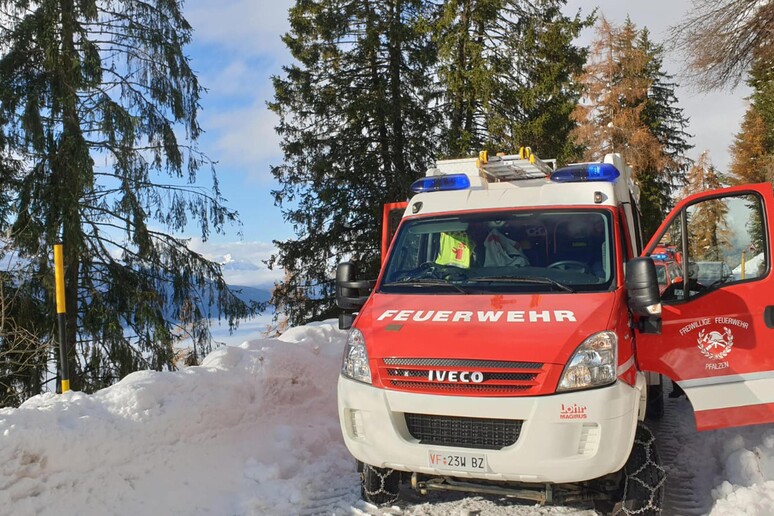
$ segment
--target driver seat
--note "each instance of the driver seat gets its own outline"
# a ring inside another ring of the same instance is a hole
[[[573,220],[558,224],[554,233],[554,252],[552,258],[552,263],[563,261],[573,261],[585,264],[590,272],[603,277],[602,256],[602,249],[600,244],[595,242],[589,237],[590,230],[584,220]]]

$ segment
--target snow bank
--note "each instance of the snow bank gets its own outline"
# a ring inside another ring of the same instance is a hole
[[[716,440],[719,450],[716,454],[722,465],[720,476],[717,480],[719,485],[711,491],[712,495],[716,502],[710,514],[714,516],[732,516],[742,514],[749,515],[768,516],[774,513],[774,429],[770,424],[761,426],[716,432]]]
[[[358,498],[353,463],[342,443],[336,413],[335,387],[345,335],[329,323],[291,330],[280,339],[257,340],[234,347],[225,347],[211,353],[201,366],[171,373],[145,372],[132,373],[119,383],[90,396],[75,392],[37,396],[16,409],[0,409],[0,513],[15,514],[295,514],[333,488],[352,490],[352,503]]]

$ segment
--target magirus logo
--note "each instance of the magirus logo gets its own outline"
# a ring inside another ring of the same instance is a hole
[[[561,404],[560,415],[560,419],[587,419],[587,407],[579,405],[575,403],[570,405]]]
[[[459,383],[482,383],[484,380],[484,376],[482,372],[476,371],[450,371],[430,370],[428,373],[428,381]]]

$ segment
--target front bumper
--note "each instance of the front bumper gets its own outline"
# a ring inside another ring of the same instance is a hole
[[[344,441],[351,454],[361,462],[375,466],[430,475],[537,483],[570,483],[598,478],[621,469],[630,454],[636,429],[640,392],[645,383],[643,376],[638,380],[639,389],[619,381],[605,388],[537,397],[473,397],[421,394],[381,389],[340,376],[338,384],[338,410]],[[405,413],[474,418],[510,419],[523,421],[518,439],[514,444],[498,450],[490,450],[422,444],[409,433]],[[487,466],[485,472],[454,471],[430,466],[429,451],[459,453],[485,453]]]

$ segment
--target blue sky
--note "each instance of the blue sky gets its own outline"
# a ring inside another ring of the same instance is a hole
[[[282,156],[274,129],[278,119],[266,108],[266,102],[274,96],[270,76],[281,73],[281,66],[292,59],[279,37],[288,30],[287,11],[295,0],[186,0],[184,13],[194,29],[193,44],[186,49],[202,85],[209,90],[203,97],[200,123],[206,132],[200,141],[201,150],[219,163],[216,168],[222,191],[229,207],[238,211],[243,224],[241,241],[236,228],[230,228],[226,235],[213,235],[207,244],[194,242],[200,251],[211,256],[227,253],[229,244],[235,242],[244,254],[239,256],[257,263],[272,252],[271,240],[293,238],[292,229],[283,221],[280,210],[274,204],[270,191],[277,187],[270,172],[270,166],[281,162]],[[686,80],[678,76],[676,81],[687,84],[676,91],[680,102],[691,122],[688,132],[696,136],[692,141],[696,146],[691,155],[695,160],[703,149],[709,149],[714,164],[723,171],[728,163],[728,147],[737,131],[745,108],[746,88],[701,95],[690,88]],[[691,5],[690,0],[606,0],[600,1],[570,0],[565,11],[574,12],[579,9],[588,14],[596,5],[612,23],[621,24],[628,14],[638,27],[648,26],[655,41],[664,40],[668,26],[679,21]],[[680,74],[680,56],[670,54],[666,65],[669,73]],[[589,43],[594,34],[590,29],[582,37],[582,42]],[[266,279],[279,277],[276,273],[266,275]]]

